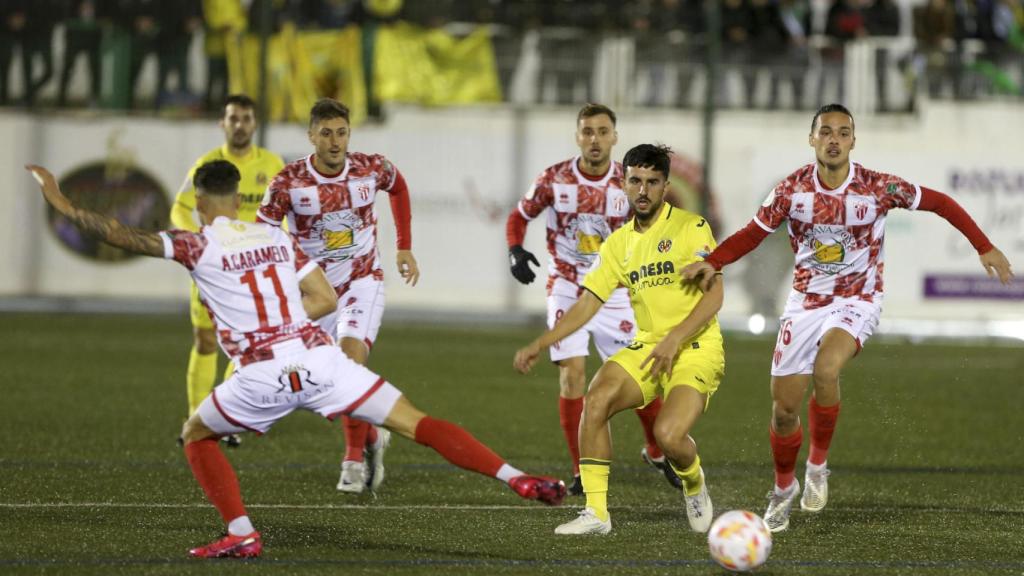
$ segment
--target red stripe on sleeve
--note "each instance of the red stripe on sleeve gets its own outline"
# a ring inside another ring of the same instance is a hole
[[[738,260],[743,256],[756,248],[770,233],[759,226],[755,221],[751,220],[744,228],[731,235],[716,248],[705,260],[717,270],[721,270],[725,266]]]
[[[991,250],[994,246],[963,207],[949,196],[943,193],[921,186],[921,198],[917,209],[935,213],[949,222],[968,239],[979,255],[984,254]]]
[[[388,190],[392,213],[396,228],[397,244],[397,250],[411,250],[411,207],[408,187],[402,174],[395,168],[395,179],[392,187]]]
[[[528,224],[528,222],[519,211],[517,206],[510,213],[506,225],[506,237],[508,246],[510,247],[523,244]]]

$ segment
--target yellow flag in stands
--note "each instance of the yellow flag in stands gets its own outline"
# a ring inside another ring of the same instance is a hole
[[[436,106],[501,101],[501,94],[490,31],[485,27],[480,27],[465,38],[459,39],[440,29],[428,29],[402,22],[380,28],[377,32],[374,54],[374,91],[382,101],[407,102]]]

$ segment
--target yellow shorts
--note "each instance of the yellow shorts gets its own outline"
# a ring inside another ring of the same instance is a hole
[[[674,365],[670,379],[664,374],[654,381],[649,376],[650,362],[641,369],[640,365],[653,349],[656,344],[635,340],[631,344],[621,349],[609,359],[622,367],[631,376],[641,389],[645,406],[660,395],[666,399],[671,390],[678,386],[688,386],[707,396],[705,411],[724,374],[724,352],[720,346],[710,346],[694,348],[689,344],[680,352]]]
[[[194,282],[191,285],[190,312],[190,316],[193,327],[199,329],[214,330],[215,326],[206,307],[201,303],[197,286]]]

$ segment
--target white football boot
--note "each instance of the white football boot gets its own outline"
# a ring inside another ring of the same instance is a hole
[[[713,505],[708,492],[703,470],[701,467],[700,474],[701,487],[699,492],[692,496],[685,496],[685,506],[688,519],[691,529],[696,532],[703,533],[707,532],[712,522],[713,516]]]
[[[780,532],[787,529],[789,525],[789,516],[795,499],[800,492],[799,481],[794,481],[793,485],[782,494],[778,494],[774,486],[769,492],[767,496],[769,503],[763,519],[771,532]]]
[[[366,485],[365,467],[363,462],[347,461],[343,461],[341,473],[339,481],[336,487],[338,491],[355,494],[362,493]]]
[[[609,517],[607,521],[600,520],[592,509],[588,507],[580,511],[578,517],[571,521],[558,526],[555,530],[555,534],[563,535],[606,534],[610,533],[612,529],[612,525]]]
[[[369,469],[369,476],[366,480],[371,491],[376,492],[384,480],[385,474],[384,459],[384,455],[390,444],[391,432],[386,429],[381,427],[377,427],[377,441],[366,446],[366,459]]]
[[[830,471],[823,465],[819,471],[812,472],[809,468],[805,475],[805,484],[803,494],[800,501],[801,510],[812,512],[817,512],[822,510],[826,506],[828,499],[828,478]]]

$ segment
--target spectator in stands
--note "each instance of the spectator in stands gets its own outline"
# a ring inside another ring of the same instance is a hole
[[[126,22],[131,41],[130,48],[128,106],[132,109],[135,105],[135,100],[138,78],[147,57],[156,52],[159,27],[157,10],[158,6],[157,0],[131,0],[121,4],[127,4],[127,11],[121,15]]]
[[[682,0],[680,17],[682,29],[685,35],[683,49],[684,54],[680,61],[678,73],[677,104],[681,107],[689,107],[689,95],[693,81],[698,70],[703,67],[706,53],[706,35],[707,31],[704,6],[704,0]]]
[[[752,42],[754,63],[767,69],[770,81],[768,108],[776,110],[779,106],[779,88],[782,81],[787,80],[792,86],[794,108],[799,109],[802,105],[805,78],[808,62],[806,50],[806,38],[810,23],[810,9],[805,0],[799,3],[792,0],[773,2],[769,0],[751,0],[754,32]]]
[[[352,22],[352,13],[357,0],[297,0],[299,4],[301,27],[311,29],[338,30],[343,28]]]
[[[722,56],[725,71],[735,71],[739,73],[743,84],[743,107],[752,108],[756,87],[756,67],[751,63],[752,49],[751,39],[754,29],[753,12],[748,0],[723,0],[721,8]],[[720,95],[718,100],[734,104],[733,99],[726,93],[725,86],[727,81],[726,74],[722,74],[718,79],[720,83],[717,91]]]
[[[14,51],[21,43],[22,34],[26,21],[25,0],[0,0],[0,105],[7,105],[9,101],[9,87],[8,82],[10,66],[13,60]]]
[[[819,79],[817,105],[825,102],[825,85],[829,77],[835,78],[837,86],[837,96],[834,100],[840,102],[845,101],[845,44],[868,34],[860,0],[833,0],[826,19],[825,35],[829,44],[822,49],[822,73]]]
[[[865,27],[868,33],[874,37],[894,37],[899,34],[900,22],[899,8],[893,0],[868,0],[868,5],[864,11]],[[888,92],[888,73],[892,57],[891,50],[887,47],[878,47],[875,53],[875,70],[877,94],[877,109],[881,112],[889,111]]]
[[[928,92],[931,99],[940,97],[944,84],[952,80],[951,57],[954,42],[956,14],[951,0],[929,0],[926,4],[916,7],[913,12],[914,29],[917,51],[915,57],[915,68],[918,74],[923,73],[926,79]],[[912,90],[913,99],[917,90]]]
[[[202,0],[202,11],[205,28],[204,50],[207,58],[207,79],[204,101],[206,111],[221,110],[225,104],[229,88],[227,56],[228,42],[234,42],[247,27],[246,13],[241,0]]]
[[[88,107],[95,107],[99,105],[101,85],[101,64],[100,60],[103,31],[103,20],[110,15],[110,2],[103,0],[71,0],[68,16],[65,20],[65,48],[59,83],[58,106],[67,106],[67,91],[72,72],[80,56],[85,54],[89,78],[89,96],[87,102]]]
[[[53,33],[56,25],[62,17],[63,7],[60,0],[31,0],[23,3],[24,24],[20,31],[21,61],[25,105],[30,107],[34,105],[38,92],[53,77]],[[42,65],[42,73],[38,76],[34,76],[34,65],[38,60]]]
[[[200,0],[176,0],[172,2],[160,1],[156,13],[158,18],[157,47],[156,51],[158,62],[157,108],[171,100],[180,99],[187,101],[191,99],[188,87],[188,53],[193,35],[202,25],[202,9]],[[171,95],[169,80],[172,74],[176,75],[177,87],[177,98]]]

